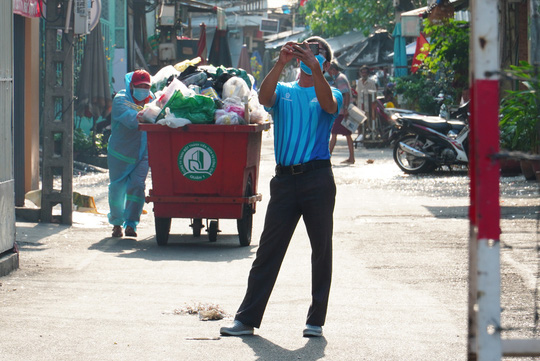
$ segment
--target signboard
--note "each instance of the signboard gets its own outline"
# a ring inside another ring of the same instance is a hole
[[[421,17],[415,15],[411,16],[403,16],[402,14],[401,19],[401,26],[402,36],[407,37],[418,37],[420,34],[420,27]]]
[[[267,19],[261,19],[260,30],[260,31],[274,33],[278,33],[279,31],[279,20]]]
[[[41,17],[42,11],[42,0],[13,0],[13,13],[26,17],[34,18]]]

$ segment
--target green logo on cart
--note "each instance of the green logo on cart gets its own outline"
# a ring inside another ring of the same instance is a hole
[[[181,173],[187,178],[194,181],[202,181],[210,177],[214,173],[217,164],[217,160],[215,152],[208,144],[201,142],[191,142],[184,146],[181,150],[178,156],[178,166]]]

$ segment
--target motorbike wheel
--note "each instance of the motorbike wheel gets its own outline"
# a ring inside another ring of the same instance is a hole
[[[394,145],[393,154],[394,161],[403,172],[411,174],[427,173],[433,171],[436,166],[433,162],[427,159],[420,158],[404,151],[400,148],[399,143],[401,142],[415,149],[422,150],[425,143],[425,141],[421,139],[417,139],[416,135],[406,135],[398,140]]]

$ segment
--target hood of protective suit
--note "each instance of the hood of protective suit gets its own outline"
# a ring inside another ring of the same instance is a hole
[[[133,72],[132,72],[125,74],[125,82],[126,86],[125,89],[126,91],[125,96],[127,99],[128,100],[132,102],[135,102],[135,100],[133,97],[131,93],[131,85],[133,74]]]

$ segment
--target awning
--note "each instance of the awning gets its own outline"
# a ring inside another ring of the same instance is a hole
[[[291,30],[272,35],[265,38],[265,49],[271,49],[280,48],[288,42],[290,41],[298,43],[299,39],[303,39],[311,35],[311,31],[304,28],[300,28],[300,30]]]
[[[369,37],[358,43],[351,48],[345,51],[337,58],[337,62],[344,68],[359,68],[363,65],[374,66],[388,66],[393,64],[393,59],[388,55],[394,51],[394,40],[387,30],[380,29],[369,35]]]
[[[338,56],[344,51],[352,47],[358,43],[363,41],[367,38],[363,34],[363,32],[357,31],[350,31],[348,32],[336,37],[326,39],[329,44],[334,52],[334,56]]]
[[[178,1],[176,2],[182,6],[185,6],[189,12],[206,12],[217,13],[218,7],[216,6],[200,2],[191,0],[181,0],[183,1]]]
[[[450,0],[450,4],[454,6],[454,10],[456,11],[463,10],[469,7],[469,0]],[[426,6],[409,11],[401,13],[401,16],[421,16],[428,10],[428,6]]]
[[[428,8],[427,6],[419,8],[416,9],[401,13],[401,16],[420,16],[426,12]]]

